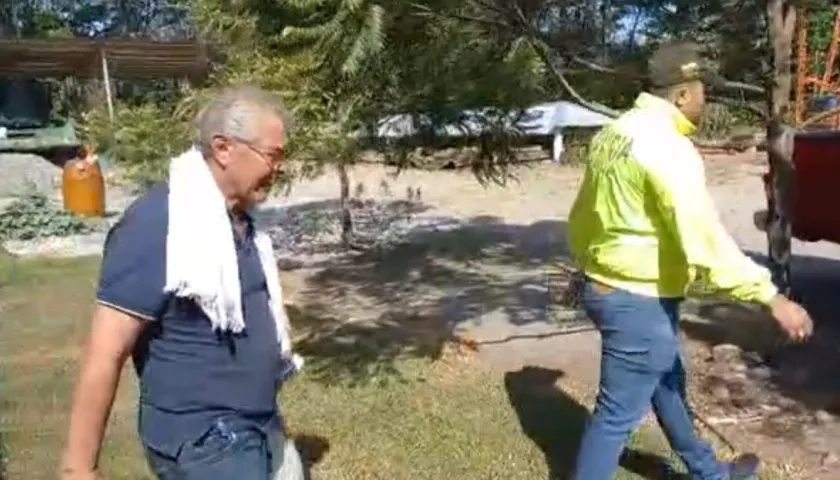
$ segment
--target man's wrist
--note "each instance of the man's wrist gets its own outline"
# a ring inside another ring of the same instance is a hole
[[[87,465],[82,462],[76,462],[64,459],[60,465],[60,472],[65,475],[95,474],[98,468],[94,465]]]

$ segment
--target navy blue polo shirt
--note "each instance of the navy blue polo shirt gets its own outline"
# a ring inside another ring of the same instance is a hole
[[[166,239],[168,227],[168,186],[160,184],[129,206],[122,219],[110,230],[105,244],[97,297],[99,303],[127,312],[147,322],[133,353],[133,359],[140,386],[139,411],[139,428],[141,437],[146,446],[164,455],[176,457],[183,443],[196,440],[213,425],[216,418],[233,414],[262,423],[270,421],[277,415],[276,396],[279,372],[279,358],[276,330],[270,308],[268,290],[253,235],[253,226],[249,225],[245,236],[235,236],[245,328],[240,334],[213,331],[210,321],[194,302],[163,293],[166,276]]]

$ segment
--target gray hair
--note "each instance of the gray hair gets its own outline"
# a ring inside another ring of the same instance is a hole
[[[250,85],[235,85],[224,89],[199,112],[196,123],[197,129],[196,143],[203,150],[208,149],[213,138],[218,135],[224,135],[250,142],[256,140],[256,122],[263,114],[273,114],[281,119],[287,134],[292,126],[292,120],[282,101],[274,95],[258,87]]]

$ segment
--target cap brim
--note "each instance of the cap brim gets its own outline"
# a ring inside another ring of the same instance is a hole
[[[724,87],[726,83],[726,79],[722,76],[716,72],[710,71],[706,71],[701,74],[700,79],[704,85],[711,87]]]

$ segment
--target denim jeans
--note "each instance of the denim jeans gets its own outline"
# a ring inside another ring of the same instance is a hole
[[[587,280],[583,290],[582,302],[587,315],[594,321],[600,332],[602,342],[600,384],[593,416],[586,428],[577,457],[575,480],[610,480],[618,467],[619,457],[630,434],[640,423],[651,406],[672,447],[687,466],[691,478],[697,480],[726,480],[724,464],[718,462],[710,445],[695,435],[691,411],[686,403],[685,376],[679,348],[678,324],[680,299],[652,298],[609,287]]]
[[[278,452],[282,453],[283,435],[279,420],[262,425],[234,416],[220,418],[199,438],[190,440],[184,443],[179,452],[177,458],[171,458],[146,447],[146,456],[151,469],[160,480],[271,480],[272,474],[284,459],[276,457]]]

